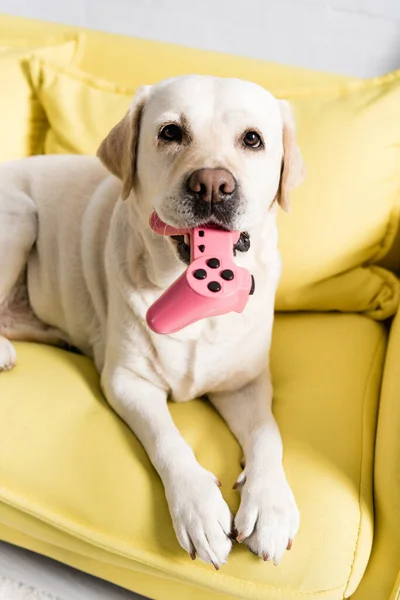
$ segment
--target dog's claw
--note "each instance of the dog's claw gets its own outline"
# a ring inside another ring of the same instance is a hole
[[[193,549],[193,551],[189,553],[189,555],[192,561],[194,561],[196,558],[196,553]]]
[[[243,457],[240,462],[240,465],[243,470],[245,467],[245,458]]]
[[[245,471],[242,471],[238,477],[232,488],[232,489],[236,490],[238,489],[240,490],[246,482],[246,476]]]
[[[213,561],[212,562],[212,563],[216,571],[217,570],[218,572],[219,568],[220,568],[218,564]]]
[[[216,485],[219,487],[223,486],[222,485],[220,480],[218,479],[216,479]]]
[[[263,553],[262,557],[263,559],[263,561],[270,561],[270,557],[268,553]]]
[[[288,544],[287,546],[287,550],[290,551],[292,547],[293,540],[289,538]]]
[[[236,539],[239,544],[243,542],[246,538],[246,535],[244,533],[240,533],[237,537]]]
[[[230,533],[228,537],[233,541],[235,541],[237,539],[238,533],[234,525],[232,525],[232,528]]]

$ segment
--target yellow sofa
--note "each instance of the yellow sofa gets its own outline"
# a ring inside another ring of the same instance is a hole
[[[298,123],[299,138],[308,168],[308,180],[293,196],[293,214],[278,218],[284,269],[278,295],[271,364],[274,386],[274,409],[284,439],[284,464],[301,512],[301,528],[292,548],[278,568],[258,560],[242,546],[235,545],[227,565],[217,573],[204,564],[191,562],[175,540],[162,487],[140,444],[104,401],[94,367],[87,358],[49,347],[19,342],[17,368],[0,376],[0,539],[51,557],[156,600],[177,599],[318,600],[398,600],[400,594],[400,379],[399,251],[400,165],[399,72],[366,81],[107,34],[2,15],[0,19],[0,161],[41,152],[94,152],[103,134],[123,115],[137,86],[179,73],[196,72],[252,79],[292,101]],[[203,465],[220,477],[223,494],[234,512],[238,508],[238,494],[231,488],[240,470],[241,449],[221,419],[204,400],[170,406],[173,418]]]

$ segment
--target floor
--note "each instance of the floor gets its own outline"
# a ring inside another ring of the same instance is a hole
[[[85,574],[46,558],[4,543],[0,542],[0,600],[145,600],[143,597]]]

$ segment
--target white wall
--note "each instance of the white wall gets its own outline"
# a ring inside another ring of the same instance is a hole
[[[0,12],[49,20],[198,47],[211,49],[363,77],[378,75],[400,67],[400,0],[0,0]]]

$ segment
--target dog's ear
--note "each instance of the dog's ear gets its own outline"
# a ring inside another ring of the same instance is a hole
[[[136,167],[136,159],[139,136],[141,116],[150,90],[150,86],[142,86],[137,92],[131,105],[127,113],[121,121],[112,129],[108,135],[102,142],[97,152],[98,157],[109,171],[122,180],[122,187],[121,198],[124,200],[128,197],[133,186]]]
[[[303,180],[305,176],[305,168],[301,153],[296,141],[296,134],[294,116],[291,108],[288,102],[284,100],[279,100],[283,124],[283,157],[280,182],[277,194],[277,198],[278,203],[284,211],[289,212],[290,207],[289,196],[291,190],[299,185]]]

